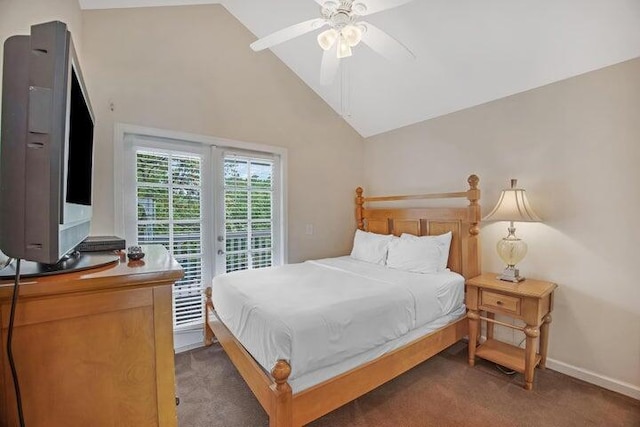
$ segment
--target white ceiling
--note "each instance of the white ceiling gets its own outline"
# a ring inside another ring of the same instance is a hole
[[[389,62],[363,45],[356,46],[352,57],[342,62],[340,75],[331,86],[321,86],[319,80],[322,51],[316,41],[317,31],[275,47],[272,51],[364,137],[370,136],[500,98],[640,56],[640,0],[416,0],[403,6],[367,17],[369,21],[402,42],[416,54],[416,61],[401,63]],[[192,0],[79,0],[82,8],[94,8],[186,4],[221,3],[258,38],[290,25],[319,16],[319,5],[313,0],[224,0],[220,1]]]

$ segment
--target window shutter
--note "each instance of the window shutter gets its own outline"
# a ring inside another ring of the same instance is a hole
[[[242,156],[234,153],[225,153],[224,158],[224,212],[226,251],[226,272],[239,270],[268,267],[273,264],[274,201],[274,160]]]
[[[203,254],[202,245],[202,159],[196,155],[148,150],[136,150],[137,237],[139,244],[163,244],[182,266],[185,274],[184,278],[175,284],[173,289],[174,315],[174,326],[178,327],[202,322],[203,314],[202,285]]]

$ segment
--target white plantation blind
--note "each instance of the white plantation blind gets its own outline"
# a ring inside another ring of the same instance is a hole
[[[226,272],[249,269],[268,267],[274,264],[274,232],[279,231],[274,210],[274,159],[255,158],[239,155],[235,153],[225,153],[223,160],[224,168],[224,213],[226,252]]]
[[[201,209],[202,201],[202,158],[196,154],[137,149],[135,155],[136,164],[137,238],[139,244],[163,244],[182,266],[185,274],[184,278],[175,284],[173,290],[174,316],[174,326],[179,327],[202,322],[203,314],[202,286],[203,280],[203,233],[202,226],[203,218]]]

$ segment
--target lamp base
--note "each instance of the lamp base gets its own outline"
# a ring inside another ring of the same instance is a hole
[[[519,269],[518,269],[511,267],[506,267],[502,274],[497,277],[498,279],[515,283],[525,280],[525,278],[519,275]]]

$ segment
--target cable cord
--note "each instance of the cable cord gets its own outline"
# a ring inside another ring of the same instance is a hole
[[[20,268],[21,260],[17,259],[15,278],[10,315],[8,330],[7,345],[7,353],[13,380],[16,398],[19,419],[20,427],[24,427],[25,425],[22,407],[21,395],[20,391],[18,378],[12,351],[12,341],[14,324],[15,312],[17,304],[19,291]]]

